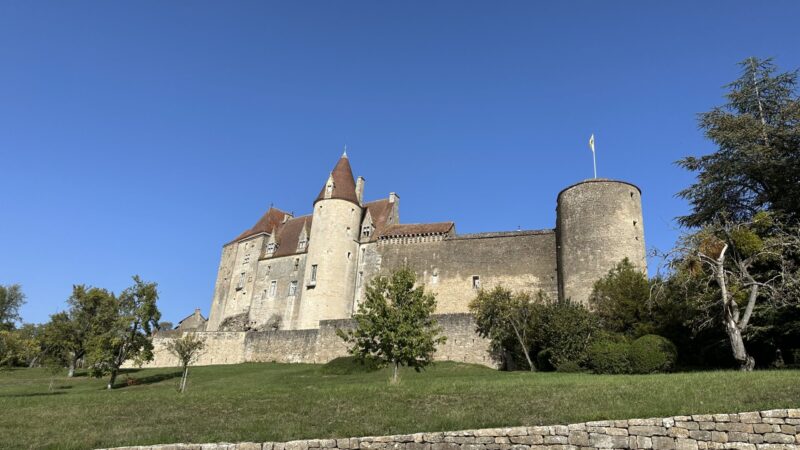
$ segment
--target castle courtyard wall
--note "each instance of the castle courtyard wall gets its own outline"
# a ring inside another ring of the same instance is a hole
[[[469,311],[468,304],[478,294],[473,285],[473,277],[478,276],[482,288],[487,289],[500,285],[513,290],[523,290],[535,293],[540,290],[556,299],[558,289],[557,272],[556,236],[553,230],[472,234],[442,238],[433,237],[399,238],[379,242],[368,248],[365,257],[367,261],[363,268],[366,282],[377,274],[387,274],[406,265],[415,271],[420,282],[424,283],[427,290],[436,294],[438,314],[463,313]],[[359,302],[363,295],[363,285],[359,291]]]
[[[195,365],[235,364],[246,362],[316,363],[325,363],[335,358],[347,355],[347,345],[336,333],[336,329],[350,329],[355,327],[355,321],[351,319],[321,321],[318,329],[229,332],[192,332],[205,342],[205,348]],[[475,322],[470,314],[445,314],[435,316],[447,341],[438,348],[434,359],[438,361],[455,361],[497,367],[489,354],[489,341],[478,336],[475,332]],[[153,338],[155,358],[144,367],[179,367],[178,359],[168,351],[166,346],[169,341],[180,338],[187,333],[175,331],[157,333]]]

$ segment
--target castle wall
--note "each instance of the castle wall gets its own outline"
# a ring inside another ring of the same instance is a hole
[[[216,331],[225,318],[249,312],[257,277],[258,260],[265,246],[265,235],[259,235],[239,242],[226,245],[223,250],[214,297],[209,318],[208,331]]]
[[[559,287],[561,297],[587,303],[595,282],[606,275],[618,263],[625,257],[646,273],[646,261],[640,190],[635,186],[628,183],[609,180],[588,180],[563,190],[558,196],[557,211]]]
[[[336,333],[336,329],[347,329],[355,326],[355,322],[351,319],[321,321],[318,329],[235,332],[198,332],[194,334],[204,340],[207,345],[195,365],[235,364],[245,362],[318,363],[324,363],[341,356],[347,356],[347,345]],[[468,314],[446,314],[435,316],[448,340],[437,349],[434,360],[443,361],[456,361],[497,367],[489,354],[489,341],[478,336],[475,332],[474,318]],[[155,359],[145,367],[172,367],[179,366],[178,359],[166,349],[167,342],[181,337],[186,334],[176,330],[171,332],[160,332],[153,337]]]
[[[306,253],[287,256],[260,260],[258,264],[257,276],[250,308],[250,323],[255,327],[263,326],[275,318],[280,318],[281,329],[294,329],[298,320],[299,308],[304,289],[303,283],[306,263]],[[292,281],[297,283],[294,295],[290,295]],[[271,288],[272,282],[275,282],[275,292],[273,296]]]
[[[499,285],[514,290],[524,290],[534,293],[540,290],[554,298],[557,294],[556,240],[554,230],[493,233],[456,236],[443,239],[428,237],[403,239],[362,246],[365,250],[363,269],[365,282],[379,274],[387,274],[406,265],[413,269],[427,289],[437,295],[437,314],[469,312],[468,304],[478,293],[473,286],[473,277],[478,276],[482,288],[489,289]],[[363,298],[363,282],[359,292],[359,299]]]

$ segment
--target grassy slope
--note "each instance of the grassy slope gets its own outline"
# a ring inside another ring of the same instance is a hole
[[[506,373],[475,366],[442,363],[422,374],[404,370],[400,386],[388,386],[388,371],[347,375],[323,375],[317,365],[254,364],[192,368],[187,393],[180,396],[175,390],[179,376],[175,369],[148,369],[129,374],[142,383],[106,392],[102,381],[84,377],[56,379],[54,392],[48,393],[49,374],[44,370],[26,369],[0,372],[0,448],[29,447],[79,448],[177,442],[261,441],[319,437],[341,437],[502,426],[567,423],[608,418],[650,417],[693,413],[745,411],[800,406],[800,372],[787,370],[743,373],[729,371],[637,376],[604,376],[581,374],[531,373]]]

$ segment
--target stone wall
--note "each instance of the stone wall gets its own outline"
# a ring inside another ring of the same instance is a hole
[[[715,449],[763,450],[787,450],[800,448],[800,409],[781,409],[758,412],[680,416],[661,418],[599,421],[565,425],[500,428],[373,437],[302,440],[281,443],[197,444],[177,444],[157,446],[125,447],[126,450],[311,450],[492,450],[583,449],[612,449],[694,450]]]
[[[427,291],[436,293],[438,314],[469,312],[468,304],[478,294],[473,285],[473,277],[479,277],[481,287],[490,289],[498,285],[514,290],[524,290],[534,293],[541,290],[555,298],[557,294],[556,236],[554,230],[533,230],[528,231],[485,233],[448,237],[442,240],[433,240],[407,243],[380,242],[368,248],[365,255],[367,262],[363,278],[367,281],[379,273],[387,274],[406,265],[415,271],[420,282],[424,283]],[[358,293],[363,296],[363,288]]]
[[[235,364],[245,362],[324,363],[341,356],[347,356],[347,346],[336,334],[336,329],[345,329],[354,327],[355,323],[352,319],[321,320],[319,329],[234,332],[194,332],[197,336],[204,340],[206,345],[195,365]],[[448,339],[446,343],[440,346],[435,356],[436,361],[456,361],[497,367],[489,354],[489,342],[476,334],[474,319],[470,314],[446,314],[435,316]],[[168,332],[160,332],[153,338],[155,359],[144,367],[171,367],[179,365],[176,357],[166,350],[167,341],[181,337],[185,334],[176,330]]]

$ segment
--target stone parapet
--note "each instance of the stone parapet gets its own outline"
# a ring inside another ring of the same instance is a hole
[[[716,449],[760,450],[789,450],[800,449],[800,409],[777,409],[768,411],[727,414],[708,414],[662,418],[596,421],[565,425],[496,428],[445,432],[433,432],[374,437],[299,440],[286,442],[244,443],[173,444],[149,446],[122,447],[117,450],[361,450],[530,450],[549,449],[578,450],[601,449],[705,450]]]

